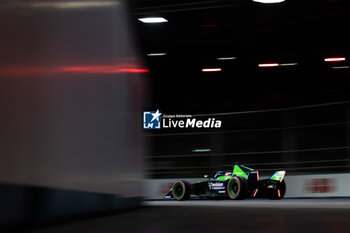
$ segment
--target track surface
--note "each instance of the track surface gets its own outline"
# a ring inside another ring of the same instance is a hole
[[[221,200],[206,200],[204,201],[200,200],[178,201],[168,200],[170,201],[150,201],[145,203],[145,205],[150,206],[181,206],[186,207],[193,206],[200,207],[198,206],[207,207],[222,207],[233,208],[237,207],[252,208],[281,208],[304,209],[346,209],[350,210],[350,199],[292,199],[272,200],[274,201],[261,199],[259,200],[245,200],[241,201]]]
[[[130,232],[149,233],[160,233],[164,232],[179,233],[202,233],[211,232],[226,233],[230,232],[245,233],[287,233],[291,232],[324,233],[345,233],[350,232],[350,199],[306,199],[302,200],[281,200],[277,201],[263,200],[256,200],[234,201],[225,200],[187,201],[182,202],[174,201],[153,201],[145,202],[144,207],[121,214],[73,222],[51,227],[39,229],[31,232],[40,233],[106,233],[121,232],[126,233]]]

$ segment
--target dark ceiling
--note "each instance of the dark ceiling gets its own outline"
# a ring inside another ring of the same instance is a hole
[[[328,0],[286,1],[279,4],[262,4],[246,0],[218,1],[140,1],[133,1],[132,9],[141,48],[150,71],[152,90],[152,101],[148,107],[154,109],[161,109],[165,112],[178,112],[205,113],[249,110],[295,106],[346,100],[350,99],[349,85],[347,85],[349,77],[348,60],[334,63],[324,63],[324,58],[337,56],[349,58],[350,13],[345,1]],[[136,20],[145,16],[161,16],[167,19],[168,23],[158,24],[144,24]],[[258,63],[298,63],[298,65],[268,68],[259,68]],[[212,73],[203,73],[202,68],[219,67],[223,71]],[[167,56],[147,57],[147,53],[166,52]],[[218,61],[217,57],[236,57],[236,60]],[[343,67],[335,70],[334,67]]]

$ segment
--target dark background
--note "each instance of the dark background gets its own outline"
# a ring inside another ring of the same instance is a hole
[[[191,130],[178,129],[174,130],[144,131],[152,139],[153,151],[148,157],[150,176],[155,177],[196,177],[222,169],[228,169],[236,160],[268,172],[277,168],[286,169],[291,173],[345,172],[349,170],[349,147],[348,113],[350,96],[348,81],[349,77],[348,60],[330,63],[323,61],[328,57],[349,57],[349,8],[345,1],[337,0],[286,1],[279,4],[262,4],[251,1],[234,1],[133,1],[132,6],[134,21],[141,17],[154,16],[161,16],[167,19],[168,23],[158,24],[150,24],[136,23],[136,30],[147,65],[151,71],[152,101],[146,108],[150,110],[160,109],[162,113],[171,114],[181,113],[194,114],[202,114],[203,119],[214,117],[223,121],[223,126],[221,130],[207,129],[197,130],[194,135]],[[267,68],[257,67],[261,63],[296,63],[299,65]],[[203,73],[202,68],[221,67],[223,72]],[[194,148],[211,148],[209,153],[192,153]],[[165,52],[166,56],[150,57],[145,54]],[[218,61],[217,57],[236,57],[236,60]],[[232,114],[239,111],[259,111],[254,113]],[[346,67],[339,70],[333,67]],[[232,113],[222,115],[216,113]]]

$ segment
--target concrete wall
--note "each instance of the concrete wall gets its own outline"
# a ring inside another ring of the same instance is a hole
[[[0,23],[0,110],[0,206],[6,203],[15,202],[21,206],[11,209],[19,212],[31,206],[27,214],[35,210],[35,202],[25,194],[26,190],[35,189],[34,196],[39,192],[50,193],[50,198],[37,198],[41,206],[45,206],[45,200],[50,200],[51,206],[65,205],[72,202],[71,195],[75,196],[77,207],[80,194],[89,193],[90,211],[98,209],[98,203],[94,205],[93,193],[99,195],[98,200],[103,200],[102,194],[106,194],[110,201],[111,197],[141,199],[142,194],[141,183],[143,179],[143,155],[145,147],[141,132],[142,106],[147,97],[145,91],[145,69],[137,56],[135,42],[130,25],[127,7],[123,1],[116,0],[102,1],[76,1],[70,4],[66,1],[22,1],[11,0],[0,2],[0,13],[3,19]],[[103,205],[107,208],[125,207],[120,201],[112,202],[110,206]],[[60,209],[59,214],[68,214],[72,212],[67,208],[66,212]],[[0,214],[5,215],[10,211],[2,208]],[[88,204],[81,211],[89,211]],[[8,195],[9,192],[18,194]],[[57,211],[52,208],[51,213]],[[3,217],[1,223],[6,221]]]

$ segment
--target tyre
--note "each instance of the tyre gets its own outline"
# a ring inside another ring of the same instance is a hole
[[[228,181],[226,189],[227,193],[227,195],[230,199],[235,200],[243,199],[246,197],[248,188],[247,181],[245,178],[234,176]]]
[[[177,200],[186,200],[190,199],[191,191],[191,186],[188,182],[180,180],[175,182],[172,189],[173,197]]]
[[[286,191],[286,187],[284,179],[282,182],[274,183],[275,184],[270,184],[268,185],[267,196],[269,199],[274,200],[282,199],[284,196]]]

